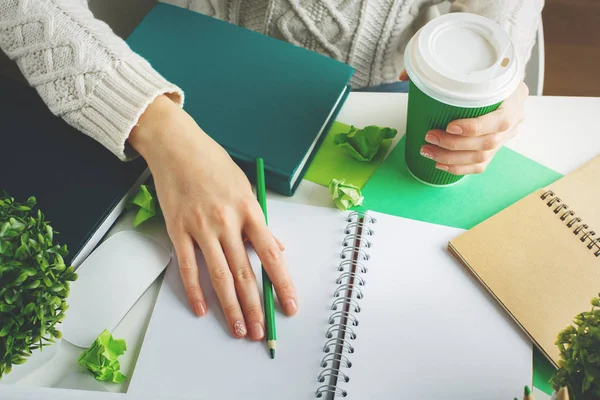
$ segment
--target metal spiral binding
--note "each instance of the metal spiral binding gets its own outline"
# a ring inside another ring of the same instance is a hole
[[[338,387],[337,382],[348,382],[350,378],[347,370],[351,368],[352,364],[348,356],[354,353],[354,348],[351,343],[357,336],[353,328],[359,325],[358,315],[361,310],[359,302],[364,296],[362,288],[367,284],[364,276],[368,270],[366,265],[370,257],[368,251],[373,245],[370,239],[375,233],[372,225],[376,223],[376,219],[368,214],[360,212],[351,212],[347,218],[347,225],[343,232],[346,235],[342,241],[341,261],[337,268],[340,274],[336,281],[337,286],[332,294],[333,299],[331,307],[332,313],[328,320],[329,326],[324,336],[327,339],[323,348],[325,355],[322,359],[320,365],[322,369],[316,380],[320,383],[326,383],[318,387],[315,394],[316,398],[340,396],[346,398],[347,392],[342,388]]]
[[[573,234],[577,236],[581,234],[580,241],[584,243],[589,240],[587,247],[590,250],[596,249],[593,256],[600,257],[600,238],[593,238],[596,234],[596,232],[592,230],[588,230],[590,227],[582,221],[581,217],[577,217],[574,211],[569,209],[568,205],[564,204],[560,198],[551,190],[546,190],[540,197],[546,204],[550,208],[554,207],[554,213],[558,215],[561,211],[560,221],[567,221],[566,227],[573,230]]]
[[[353,260],[345,260],[339,265],[338,270],[341,271],[345,271],[346,266],[350,272],[354,269],[358,269],[358,273],[364,274],[368,271],[366,267],[361,261]]]
[[[330,353],[330,354],[325,355],[321,361],[321,365],[323,368],[327,367],[329,362],[331,362],[335,361],[335,355]],[[344,355],[342,353],[340,361],[339,359],[340,364],[347,368],[351,368],[352,364],[348,358]]]

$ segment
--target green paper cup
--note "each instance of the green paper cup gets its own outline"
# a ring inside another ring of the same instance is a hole
[[[405,152],[407,168],[418,181],[435,186],[448,186],[458,182],[465,176],[455,175],[435,168],[436,162],[421,156],[420,151],[425,142],[425,134],[432,129],[445,130],[450,122],[457,119],[477,117],[496,110],[505,98],[514,92],[522,79],[517,52],[508,34],[492,20],[470,13],[450,13],[432,20],[417,32],[408,44],[404,57],[405,67],[410,78],[408,103]]]

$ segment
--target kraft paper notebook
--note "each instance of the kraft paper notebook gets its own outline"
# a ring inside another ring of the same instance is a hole
[[[450,241],[449,248],[502,305],[532,339],[544,354],[556,365],[560,354],[555,342],[559,332],[571,324],[576,315],[591,308],[590,300],[597,296],[600,289],[600,215],[598,211],[600,164],[600,157],[596,157],[584,166],[543,189],[538,190],[458,237]]]
[[[189,310],[175,257],[167,270],[129,386],[128,394],[141,397],[164,396],[204,399],[306,399],[340,397],[352,399],[384,399],[401,397],[407,399],[510,399],[532,380],[532,344],[501,308],[446,249],[447,241],[460,234],[462,230],[371,212],[364,214],[273,201],[268,204],[270,228],[286,246],[285,255],[299,298],[299,314],[289,319],[277,311],[277,355],[271,361],[265,343],[234,339],[230,335],[200,254],[200,278],[209,310],[205,317],[199,319]],[[255,254],[250,251],[250,259],[260,284],[260,265]]]

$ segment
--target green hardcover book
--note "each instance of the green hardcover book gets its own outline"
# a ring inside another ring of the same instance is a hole
[[[150,62],[157,71],[183,89],[186,95],[184,107],[206,133],[222,145],[250,179],[254,180],[255,158],[264,158],[267,188],[285,195],[293,194],[350,90],[349,81],[354,71],[349,65],[299,47],[223,21],[181,8],[165,4],[157,4],[144,19],[127,40],[130,47]]]

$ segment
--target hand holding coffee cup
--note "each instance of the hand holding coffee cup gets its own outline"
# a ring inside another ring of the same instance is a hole
[[[435,168],[457,175],[478,174],[484,172],[498,150],[510,139],[518,133],[518,125],[524,120],[524,102],[530,91],[525,83],[521,82],[515,91],[499,106],[497,110],[479,117],[454,120],[448,124],[446,129],[435,129],[427,132],[424,139],[426,143],[420,150],[421,155],[436,161]],[[409,81],[408,75],[404,69],[400,76],[400,80]]]
[[[451,13],[435,19],[423,27],[409,42],[405,55],[406,70],[400,76],[401,81],[410,78],[406,141],[406,161],[408,169],[415,178],[427,184],[438,186],[451,185],[461,180],[465,175],[483,172],[501,146],[517,133],[517,127],[524,115],[523,104],[528,94],[527,86],[522,82],[522,73],[516,49],[507,33],[496,23],[481,16],[465,13]]]

